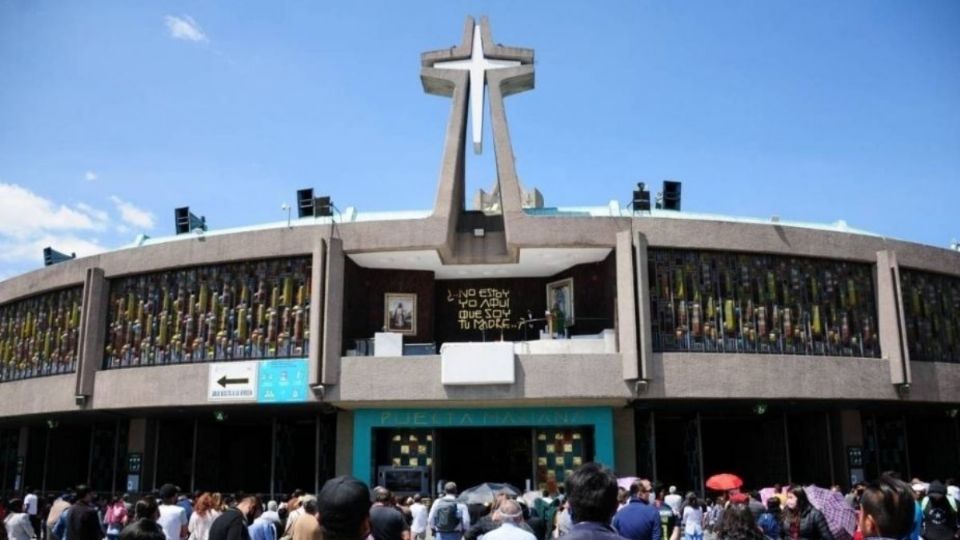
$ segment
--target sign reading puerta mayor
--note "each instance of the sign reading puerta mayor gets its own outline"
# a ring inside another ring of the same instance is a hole
[[[288,360],[275,360],[215,363],[209,364],[208,375],[207,402],[239,402],[286,403],[306,401],[308,396],[308,368],[307,359],[290,359]]]

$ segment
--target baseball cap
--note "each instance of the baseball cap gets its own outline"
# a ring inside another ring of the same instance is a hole
[[[339,476],[326,482],[317,497],[320,524],[327,530],[341,536],[346,536],[359,534],[360,526],[364,518],[368,516],[370,507],[370,490],[365,483],[351,476]]]

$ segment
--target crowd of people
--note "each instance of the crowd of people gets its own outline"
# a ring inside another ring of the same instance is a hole
[[[589,462],[570,474],[563,486],[529,497],[506,490],[495,493],[486,504],[466,504],[458,499],[457,484],[448,481],[436,501],[417,495],[400,499],[383,486],[372,488],[349,475],[330,479],[316,495],[298,491],[273,501],[253,494],[182,493],[170,483],[136,501],[128,495],[102,501],[85,485],[60,495],[48,505],[29,488],[23,498],[0,503],[0,540],[255,540],[516,540],[681,540],[808,540],[837,540],[824,515],[812,504],[802,486],[775,487],[762,501],[759,493],[735,489],[722,492],[707,502],[691,492],[682,497],[675,487],[656,491],[650,481],[638,479],[624,489],[610,470]],[[960,490],[952,483],[914,481],[910,485],[888,472],[872,483],[856,485],[843,500],[857,516],[853,539],[934,540],[960,540],[957,509]]]

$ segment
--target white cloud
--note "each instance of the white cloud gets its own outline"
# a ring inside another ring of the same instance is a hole
[[[0,236],[19,238],[27,238],[44,231],[83,230],[95,230],[102,229],[105,215],[86,205],[78,205],[76,209],[54,203],[16,184],[4,183],[0,182]]]
[[[155,224],[155,216],[150,212],[140,208],[129,202],[123,200],[116,196],[111,196],[110,199],[115,205],[121,216],[122,221],[127,224],[140,229],[147,230],[153,229]]]
[[[115,228],[116,232],[121,234],[125,234],[130,232],[131,229],[127,226],[122,224],[118,224]]]
[[[42,265],[42,250],[48,246],[65,253],[75,252],[79,256],[88,256],[104,251],[105,247],[93,235],[106,229],[109,219],[108,213],[83,203],[78,203],[72,208],[52,201],[16,184],[0,182],[0,262],[7,263],[0,268],[0,275],[10,277],[33,264]]]
[[[85,180],[89,181],[93,181],[97,179],[99,177],[98,176],[95,172],[91,171],[87,171],[84,175]]]
[[[191,17],[187,15],[180,17],[169,15],[165,17],[165,23],[170,33],[171,37],[188,41],[197,42],[203,42],[208,40],[197,22]]]

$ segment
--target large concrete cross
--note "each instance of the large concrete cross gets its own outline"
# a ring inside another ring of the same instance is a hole
[[[479,155],[482,151],[482,134],[484,106],[484,98],[486,83],[485,73],[490,70],[509,68],[521,65],[521,60],[503,60],[485,57],[480,24],[476,24],[474,28],[471,55],[468,59],[444,61],[434,63],[432,67],[440,69],[468,70],[469,74],[469,95],[472,129],[474,152]]]

